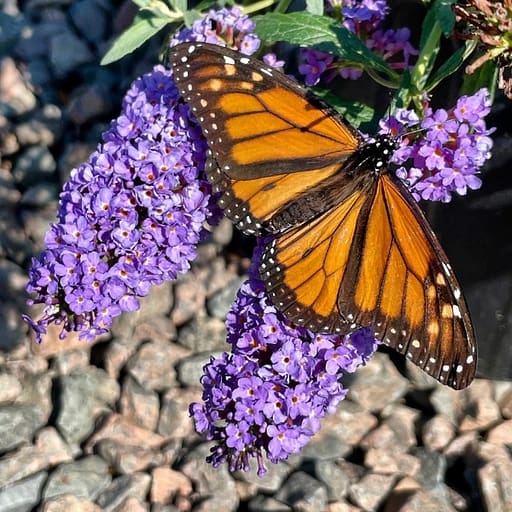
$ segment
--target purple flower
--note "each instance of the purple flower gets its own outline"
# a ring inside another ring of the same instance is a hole
[[[182,30],[173,37],[170,43],[171,47],[183,42],[190,41],[200,41],[227,47],[238,50],[242,53],[248,55],[254,54],[259,48],[261,43],[258,37],[252,33],[255,28],[255,23],[249,19],[248,15],[243,15],[240,7],[236,6],[230,9],[224,8],[217,11],[211,9],[208,14],[194,22],[191,29],[186,29]]]
[[[200,174],[204,167],[206,143],[188,108],[182,101],[172,79],[171,72],[158,65],[152,72],[136,80],[125,96],[122,113],[103,136],[104,142],[85,164],[72,171],[70,179],[64,186],[59,206],[59,222],[52,225],[45,239],[47,248],[31,266],[27,291],[36,295],[30,304],[41,303],[46,306],[44,316],[38,321],[27,320],[36,332],[37,340],[41,341],[48,325],[54,322],[62,325],[62,334],[78,329],[81,338],[90,339],[109,329],[114,317],[125,311],[133,311],[139,308],[139,298],[148,294],[150,286],[177,278],[177,273],[186,271],[195,255],[195,246],[207,233],[204,227],[205,221],[215,223],[220,214],[212,199],[209,184]]]
[[[262,243],[257,249],[248,281],[243,285],[227,318],[228,341],[232,346],[232,352],[210,362],[205,368],[202,380],[204,404],[192,404],[190,411],[199,432],[208,432],[208,438],[216,442],[207,460],[215,466],[227,462],[230,470],[249,470],[251,457],[256,459],[259,474],[265,474],[264,458],[276,463],[301,450],[320,427],[320,419],[335,408],[336,404],[345,397],[346,391],[339,382],[343,372],[352,372],[367,361],[378,345],[370,329],[363,329],[343,338],[333,335],[315,334],[301,327],[291,325],[271,303],[257,274],[257,266],[263,247]],[[335,358],[336,364],[330,365]]]
[[[326,13],[341,23],[344,27],[352,32],[374,52],[389,62],[390,67],[397,69],[404,69],[408,67],[411,56],[417,55],[418,51],[409,43],[410,33],[409,28],[401,28],[397,30],[383,30],[384,19],[389,11],[386,0],[329,0]],[[310,85],[315,85],[323,78],[327,83],[337,76],[348,79],[357,79],[363,74],[363,69],[350,62],[338,59],[334,60],[333,56],[314,50],[305,48],[301,50],[301,56],[305,62],[299,66],[299,72],[305,76],[305,84]]]
[[[417,116],[413,111],[399,110],[396,115],[381,122],[381,133],[390,133],[394,135],[403,135],[403,141],[399,149],[394,153],[392,162],[400,166],[396,172],[398,177],[405,181],[415,198],[446,202],[450,201],[453,193],[465,196],[468,188],[473,190],[479,188],[482,182],[478,176],[479,169],[490,156],[492,141],[489,136],[495,129],[487,129],[484,118],[490,112],[488,90],[482,89],[472,96],[464,96],[458,99],[456,106],[449,110],[440,109],[433,111],[426,102],[424,106],[424,116],[421,122],[421,131],[407,135],[407,129],[418,124]]]

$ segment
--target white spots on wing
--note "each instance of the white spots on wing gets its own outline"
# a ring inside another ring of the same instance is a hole
[[[195,45],[190,45],[187,50],[189,54],[191,54],[195,51],[196,47]],[[202,45],[197,45],[200,46]]]
[[[207,99],[206,101],[203,97],[200,101],[200,103],[201,107],[205,108],[208,104]]]
[[[245,65],[249,63],[250,61],[250,59],[246,57],[242,57],[241,59],[240,57],[240,63],[245,64]]]
[[[444,286],[446,285],[446,281],[444,276],[440,271],[436,276],[436,284],[438,284],[440,286]]]
[[[412,340],[411,344],[413,347],[413,348],[417,349],[421,347],[421,344],[419,340],[417,339],[413,339],[415,340]]]
[[[232,58],[228,56],[223,56],[224,62],[227,64],[233,65],[235,64],[235,60]]]
[[[444,364],[442,367],[442,371],[444,372],[448,372],[450,368],[451,367],[447,364]]]
[[[453,318],[453,310],[451,305],[446,303],[442,305],[441,315],[442,317],[448,319]]]
[[[272,70],[269,68],[261,68],[260,71],[266,74],[271,77],[273,76]]]
[[[430,357],[429,360],[430,363],[435,364],[437,360],[436,358],[432,357]]]
[[[458,366],[457,364],[456,370],[455,368],[456,373],[462,373],[463,369],[463,367],[460,363]]]
[[[474,360],[474,357],[471,355],[469,355],[466,359],[466,364],[472,364]]]
[[[454,291],[454,298],[457,300],[459,300],[461,296],[461,292],[459,288],[456,288]]]
[[[462,318],[462,316],[460,310],[458,306],[454,304],[453,306],[452,304],[453,315],[457,318]]]
[[[397,332],[395,328],[391,328],[390,331],[391,334],[396,334]]]

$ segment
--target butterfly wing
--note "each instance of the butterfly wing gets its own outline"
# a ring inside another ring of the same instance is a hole
[[[339,170],[340,164],[357,149],[361,141],[358,132],[342,122],[332,109],[321,103],[284,75],[257,61],[227,48],[201,43],[184,43],[171,49],[171,60],[174,71],[174,78],[183,97],[189,103],[210,145],[206,172],[216,191],[222,192],[220,203],[227,215],[246,233],[261,233],[263,228],[273,231],[269,221],[282,210],[283,206],[305,195]]]
[[[318,332],[346,332],[365,325],[374,325],[376,337],[403,354],[437,380],[456,389],[466,387],[474,377],[476,366],[476,345],[469,313],[459,285],[445,255],[420,209],[403,185],[387,174],[374,179],[369,176],[365,186],[357,190],[340,204],[306,225],[297,227],[277,237],[267,246],[262,259],[262,277],[274,302],[290,320]]]

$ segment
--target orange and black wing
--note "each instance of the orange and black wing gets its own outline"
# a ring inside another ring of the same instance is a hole
[[[170,50],[175,81],[181,94],[189,104],[201,127],[209,145],[209,152],[206,170],[215,190],[223,194],[219,202],[226,214],[245,233],[258,233],[277,230],[270,221],[283,210],[284,206],[307,194],[336,173],[342,163],[359,147],[361,140],[358,132],[346,124],[329,108],[315,99],[286,76],[258,61],[226,48],[202,43],[184,43]],[[296,224],[305,220],[300,211],[296,219],[289,219]]]
[[[427,373],[443,383],[457,389],[466,387],[474,377],[476,365],[476,345],[469,313],[459,285],[445,255],[420,209],[402,185],[386,174],[374,179],[369,176],[364,187],[360,187],[336,207],[303,226],[296,227],[278,236],[267,246],[262,259],[262,277],[275,304],[292,321],[318,332],[338,332],[342,334],[362,326],[372,325],[375,330],[375,336],[391,347],[404,354]]]

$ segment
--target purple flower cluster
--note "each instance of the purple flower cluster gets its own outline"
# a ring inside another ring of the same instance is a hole
[[[421,122],[413,111],[404,109],[399,110],[396,116],[381,121],[381,133],[390,133],[396,135],[404,135],[403,143],[393,156],[392,162],[400,166],[397,171],[397,175],[406,182],[417,201],[421,198],[430,200],[448,202],[454,193],[465,196],[468,188],[474,190],[481,186],[481,181],[478,175],[479,169],[490,156],[493,140],[488,136],[495,130],[486,128],[484,117],[490,112],[491,101],[487,89],[481,89],[472,96],[463,96],[459,98],[455,107],[449,110],[440,109],[434,110],[425,103],[424,108],[424,116]],[[407,132],[410,127],[421,127],[408,137]]]
[[[182,42],[191,41],[205,42],[222,46],[226,46],[239,51],[244,54],[251,55],[255,53],[260,46],[261,41],[255,34],[251,33],[255,27],[255,23],[249,19],[248,15],[243,15],[240,7],[235,6],[230,9],[224,8],[216,11],[212,10],[205,16],[195,21],[190,29],[185,29],[176,34],[170,43],[171,47]]]
[[[195,246],[205,233],[205,221],[215,221],[216,208],[211,200],[210,185],[199,175],[204,166],[206,144],[199,127],[180,97],[169,71],[158,65],[152,72],[136,80],[124,98],[122,113],[103,136],[104,141],[91,156],[88,162],[73,170],[61,194],[58,214],[59,222],[52,225],[45,238],[46,250],[32,262],[27,290],[38,295],[30,303],[45,304],[44,316],[36,321],[25,318],[35,330],[39,341],[50,323],[62,324],[61,338],[73,330],[80,331],[80,338],[91,339],[106,330],[122,311],[133,311],[139,308],[138,297],[147,295],[151,286],[176,278],[178,273],[187,271],[196,254]]]
[[[401,59],[389,63],[390,67],[397,69],[408,68],[410,57],[418,53],[409,42],[410,32],[408,28],[402,28],[395,30],[382,28],[383,21],[389,10],[386,0],[328,0],[326,12],[354,34],[365,43],[367,47],[386,60],[401,54]],[[302,49],[302,56],[304,63],[299,66],[299,72],[305,76],[305,83],[312,86],[317,84],[322,77],[327,82],[339,75],[343,78],[356,79],[362,75],[362,69],[328,54],[311,49]]]
[[[228,463],[230,471],[250,469],[250,459],[256,457],[259,475],[265,474],[264,457],[274,463],[287,458],[290,454],[299,452],[320,428],[320,419],[328,413],[333,413],[337,404],[345,397],[347,391],[340,382],[343,372],[353,372],[370,358],[378,346],[371,329],[361,329],[344,338],[334,335],[317,334],[289,323],[271,303],[257,274],[257,267],[263,246],[259,246],[255,253],[249,280],[242,286],[227,318],[228,341],[232,346],[232,351],[206,365],[202,379],[204,404],[194,403],[189,407],[198,431],[216,443],[208,459],[215,467],[223,463]]]

